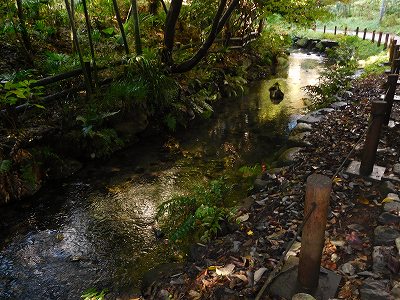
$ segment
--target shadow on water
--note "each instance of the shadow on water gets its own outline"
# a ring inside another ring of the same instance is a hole
[[[232,174],[235,168],[242,165],[250,165],[271,159],[279,148],[288,125],[289,115],[304,109],[302,86],[316,83],[322,63],[319,57],[295,51],[290,57],[287,69],[275,78],[251,84],[245,95],[232,99],[225,99],[212,118],[190,128],[172,138],[150,137],[134,147],[120,152],[104,164],[93,163],[61,186],[46,188],[32,199],[2,208],[0,215],[0,299],[78,299],[84,290],[91,287],[108,288],[114,296],[123,293],[130,293],[138,290],[142,273],[160,263],[167,262],[176,257],[175,249],[165,246],[164,241],[156,239],[152,230],[157,205],[178,193],[186,193],[195,185],[226,174]],[[286,97],[278,104],[273,104],[269,98],[269,88],[278,81]],[[246,192],[238,188],[237,195],[242,197]]]

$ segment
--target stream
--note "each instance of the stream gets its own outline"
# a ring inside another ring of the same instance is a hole
[[[323,64],[322,58],[316,55],[295,51],[289,57],[288,66],[272,79],[264,80],[250,84],[245,94],[239,97],[224,100],[212,117],[170,138],[149,136],[130,148],[122,150],[105,162],[92,162],[73,177],[56,186],[46,187],[31,199],[0,208],[0,299],[80,299],[80,295],[88,288],[109,289],[112,298],[139,292],[142,273],[161,263],[170,262],[181,255],[177,249],[166,246],[164,240],[156,238],[153,229],[157,205],[177,194],[188,192],[196,185],[224,175],[233,179],[239,166],[271,161],[284,144],[291,115],[301,113],[304,108],[302,86],[316,83]],[[278,104],[273,104],[269,98],[269,89],[275,82],[279,83],[285,94],[284,100]],[[238,184],[235,193],[237,199],[246,196],[246,191]]]

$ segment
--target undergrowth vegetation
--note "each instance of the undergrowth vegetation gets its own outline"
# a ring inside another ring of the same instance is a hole
[[[229,207],[227,197],[231,189],[223,179],[211,181],[207,186],[196,186],[191,194],[182,196],[176,196],[169,200],[163,203],[158,207],[157,216],[162,225],[163,230],[167,233],[169,238],[173,241],[188,239],[189,235],[193,236],[201,241],[205,242],[216,236],[221,229],[222,224],[231,221],[236,209]]]

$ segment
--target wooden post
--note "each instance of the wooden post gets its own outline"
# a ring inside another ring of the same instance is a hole
[[[384,124],[388,125],[390,118],[393,105],[393,102],[396,90],[397,82],[399,75],[397,74],[389,74],[387,84],[388,84],[388,88],[384,98],[384,100],[387,104],[385,117]]]
[[[395,38],[393,36],[391,39],[389,50],[389,63],[392,64],[393,60],[394,52],[397,41],[397,40],[393,39]]]
[[[372,38],[371,42],[374,43],[375,41],[375,35],[376,31],[374,30],[372,33]]]
[[[325,34],[326,32],[326,25],[324,25],[323,33]]]
[[[378,40],[377,46],[379,47],[381,45],[382,35],[384,33],[380,32],[379,31]]]
[[[309,218],[306,222],[302,232],[300,257],[297,280],[301,288],[312,293],[316,289],[318,285],[322,252],[324,246],[325,236],[325,230],[327,219],[327,215],[332,184],[331,179],[326,176],[318,174],[312,174],[307,179],[304,214],[306,216],[310,210],[314,209]]]
[[[363,39],[364,41],[366,38],[367,28],[364,28]]]
[[[400,64],[400,60],[399,58],[395,58],[397,59],[394,59],[391,65],[391,73],[394,74],[399,74]]]
[[[385,36],[384,49],[387,49],[389,38],[389,34],[388,32]]]
[[[86,68],[86,72],[88,75],[88,80],[91,87],[92,89],[93,87],[93,81],[92,76],[91,63],[87,61],[85,61],[84,64],[85,70]]]
[[[337,33],[337,26],[335,26],[334,29],[334,35],[338,34]]]
[[[363,154],[361,163],[359,171],[362,176],[368,176],[372,173],[374,165],[376,158],[376,153],[379,141],[380,134],[383,122],[385,117],[387,104],[385,101],[375,101],[372,103],[371,118],[371,123],[368,130],[363,150]]]
[[[359,31],[359,27],[357,27],[356,30],[356,36],[358,36]]]
[[[344,35],[347,35],[347,25],[344,30]]]

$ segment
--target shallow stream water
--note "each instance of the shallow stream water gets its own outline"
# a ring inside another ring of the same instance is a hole
[[[78,174],[61,185],[45,188],[32,199],[0,208],[0,299],[79,299],[83,291],[89,288],[108,288],[113,296],[133,293],[139,290],[141,275],[147,270],[176,256],[171,249],[167,251],[163,241],[155,237],[153,229],[157,205],[174,195],[188,191],[195,185],[220,176],[234,173],[235,168],[242,165],[251,165],[271,160],[283,144],[291,115],[301,112],[304,107],[302,86],[316,83],[322,66],[322,58],[300,52],[294,52],[290,55],[287,68],[279,72],[277,77],[250,84],[244,96],[225,100],[211,119],[199,123],[172,138],[157,137],[153,136],[142,138],[142,142],[118,153],[105,163],[95,162],[86,167]],[[285,94],[284,100],[278,104],[271,103],[268,89],[278,80]],[[237,197],[243,196],[246,192],[237,187]]]

